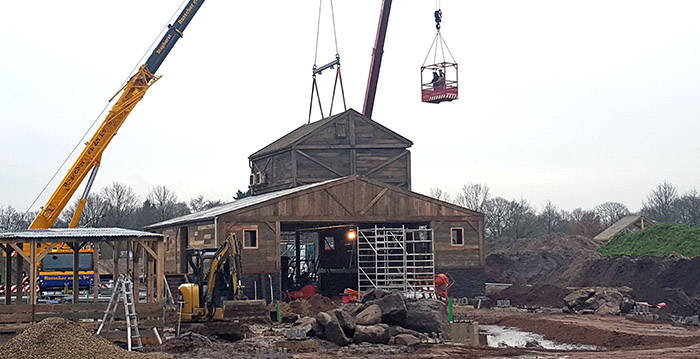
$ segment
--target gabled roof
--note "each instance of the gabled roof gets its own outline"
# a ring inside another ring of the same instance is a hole
[[[630,215],[624,217],[609,227],[593,238],[595,240],[607,241],[611,240],[614,236],[623,231],[628,229],[632,230],[641,229],[646,226],[652,226],[657,223],[643,216],[639,215]]]
[[[422,201],[435,203],[455,211],[469,215],[483,216],[483,213],[475,211],[450,203],[438,200],[427,196],[363,177],[357,176],[347,176],[320,182],[301,186],[279,191],[246,197],[239,200],[206,210],[153,224],[145,227],[146,230],[152,230],[165,227],[169,227],[187,224],[199,223],[213,221],[216,217],[236,211],[248,210],[252,207],[259,205],[266,205],[272,202],[284,200],[285,198],[304,195],[304,193],[316,191],[322,191],[336,185],[346,184],[352,181],[361,181],[391,190],[404,196],[416,198]]]
[[[250,159],[258,157],[262,155],[275,152],[292,147],[292,145],[301,141],[319,129],[332,122],[338,119],[345,118],[352,115],[360,116],[366,121],[388,132],[404,141],[409,147],[413,145],[412,141],[411,141],[391,130],[363,115],[351,108],[343,112],[299,127],[275,141],[249,156]]]

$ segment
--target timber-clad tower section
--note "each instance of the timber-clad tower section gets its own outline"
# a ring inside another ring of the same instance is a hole
[[[249,158],[251,170],[250,185],[253,194],[261,194],[341,177],[356,175],[362,176],[405,189],[411,190],[410,153],[408,149],[414,144],[407,139],[352,109],[344,112],[300,127],[253,154]]]

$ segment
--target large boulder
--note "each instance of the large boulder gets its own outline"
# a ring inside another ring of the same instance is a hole
[[[332,315],[334,315],[343,331],[347,337],[352,337],[355,330],[356,325],[355,318],[345,311],[341,309],[336,309],[331,312]]]
[[[382,289],[372,289],[364,293],[362,297],[361,302],[364,303],[370,302],[381,298],[391,293],[387,291]]]
[[[386,295],[379,299],[369,303],[375,304],[379,307],[382,313],[382,322],[389,324],[397,324],[401,325],[405,322],[407,309],[403,296],[398,292],[391,292],[390,294]]]
[[[382,312],[380,307],[376,304],[372,304],[359,313],[355,318],[358,325],[372,325],[380,323],[382,318]]]
[[[331,320],[324,328],[324,333],[327,340],[341,346],[349,345],[353,341],[348,338],[340,325],[336,316],[333,316]]]
[[[412,335],[416,337],[420,337],[421,333],[417,331],[409,329],[399,326],[392,326],[389,328],[390,334],[393,337],[400,334],[407,334]]]
[[[564,302],[565,302],[567,306],[574,308],[579,308],[583,307],[583,305],[587,300],[595,295],[595,289],[579,289],[569,294],[564,298]]]
[[[367,343],[386,344],[390,337],[390,333],[388,325],[382,324],[372,325],[367,326],[361,325],[357,325],[355,331],[353,339],[355,343],[360,343],[364,342]]]
[[[333,318],[334,316],[326,312],[321,312],[319,313],[318,313],[315,319],[320,325],[324,326],[328,325]]]
[[[424,333],[442,333],[444,338],[449,338],[450,332],[449,323],[445,305],[441,302],[431,299],[426,299],[407,303],[407,312],[404,327],[413,330]]]

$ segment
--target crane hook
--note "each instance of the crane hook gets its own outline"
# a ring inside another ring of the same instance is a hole
[[[442,20],[442,13],[440,9],[439,9],[434,12],[434,14],[436,25],[436,29],[439,30],[440,30],[441,25],[440,24]]]

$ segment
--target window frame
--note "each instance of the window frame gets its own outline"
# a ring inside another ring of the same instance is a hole
[[[451,246],[456,246],[461,247],[465,246],[465,235],[464,227],[450,227],[450,240]],[[461,232],[461,243],[457,244],[456,245],[454,236],[455,230],[460,230]]]
[[[242,229],[243,239],[243,249],[258,249],[259,247],[259,243],[260,241],[257,228],[248,228],[246,229]],[[247,246],[246,236],[246,232],[254,232],[255,234],[255,246]]]

